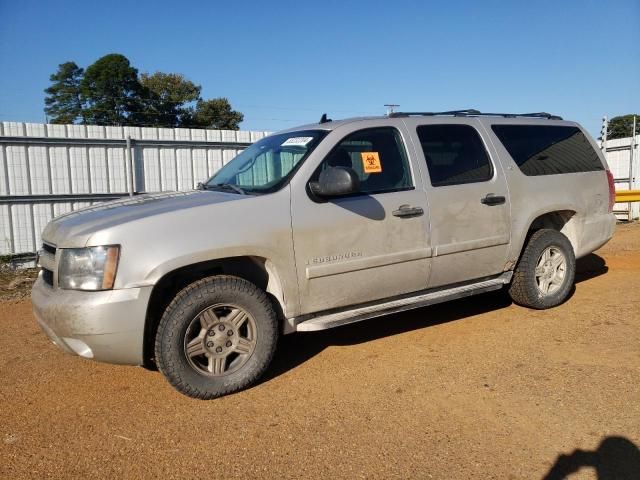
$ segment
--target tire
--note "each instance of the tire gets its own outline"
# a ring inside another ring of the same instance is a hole
[[[155,340],[155,355],[158,368],[175,389],[187,396],[200,399],[211,399],[235,392],[255,383],[271,363],[277,344],[279,332],[277,318],[271,302],[265,292],[246,280],[230,276],[215,276],[196,281],[180,291],[166,309],[159,324]]]
[[[569,295],[574,285],[576,265],[575,256],[572,245],[565,235],[555,230],[547,229],[541,229],[533,233],[528,241],[515,270],[509,290],[509,294],[515,303],[522,306],[535,309],[545,309],[557,306],[565,301]],[[547,256],[543,260],[543,254]]]

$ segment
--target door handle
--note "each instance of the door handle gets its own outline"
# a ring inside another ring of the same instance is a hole
[[[481,199],[481,203],[490,206],[500,205],[505,203],[506,201],[505,197],[503,196],[499,196],[492,194],[494,193],[490,193],[485,196],[485,197]]]
[[[420,216],[424,214],[423,208],[419,207],[412,207],[409,205],[405,204],[400,206],[397,210],[393,211],[392,214],[397,217],[401,217],[403,218]]]

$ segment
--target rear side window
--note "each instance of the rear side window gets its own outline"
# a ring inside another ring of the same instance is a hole
[[[492,129],[523,173],[529,176],[548,175],[596,171],[604,169],[600,159],[588,140],[579,128],[571,126],[519,125],[493,125]]]
[[[417,127],[417,132],[426,160],[432,185],[439,186],[481,182],[490,180],[493,174],[491,164],[483,143],[477,131],[469,125],[426,125]]]

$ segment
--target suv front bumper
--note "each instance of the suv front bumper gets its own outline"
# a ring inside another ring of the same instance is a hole
[[[32,300],[34,316],[42,329],[57,346],[69,353],[110,363],[138,365],[143,364],[143,344],[144,330],[147,307],[152,287],[145,287],[94,292],[88,291],[65,290],[49,286],[42,278],[40,274],[32,289]]]

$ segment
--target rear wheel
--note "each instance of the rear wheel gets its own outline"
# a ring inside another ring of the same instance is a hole
[[[171,384],[180,392],[191,397],[203,399],[215,398],[244,388],[255,382],[263,373],[271,362],[277,342],[278,332],[276,315],[266,294],[248,281],[236,277],[221,276],[206,278],[190,285],[181,291],[167,308],[158,327],[155,350],[159,369]]]
[[[509,293],[514,302],[523,306],[536,309],[544,309],[556,306],[566,300],[573,286],[575,277],[575,258],[572,245],[565,235],[555,230],[543,229],[533,233],[527,244],[515,270]]]

